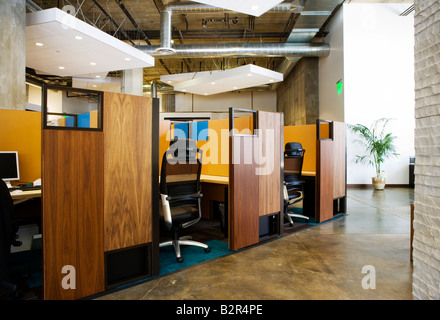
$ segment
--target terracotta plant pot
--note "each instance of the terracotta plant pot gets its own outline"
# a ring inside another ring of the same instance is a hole
[[[385,178],[383,177],[372,177],[372,183],[375,190],[383,190],[385,186]]]

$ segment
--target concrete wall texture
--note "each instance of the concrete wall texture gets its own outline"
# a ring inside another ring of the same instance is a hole
[[[26,87],[25,83],[26,57],[26,15],[25,0],[13,0],[3,1],[0,1],[0,20],[2,24],[0,31],[0,108],[5,109],[13,109],[24,110],[26,102]]]
[[[436,0],[415,0],[415,116],[416,120],[415,139],[416,164],[415,169],[415,185],[413,259],[413,299],[440,299],[440,71],[440,2]]]

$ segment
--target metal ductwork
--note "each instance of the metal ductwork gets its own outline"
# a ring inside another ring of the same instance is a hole
[[[138,48],[151,55],[154,56],[153,50],[164,58],[164,55],[171,55],[174,57],[192,57],[205,55],[207,57],[209,53],[214,54],[217,49],[221,48],[222,53],[213,56],[237,55],[236,49],[238,45],[231,45],[235,48],[227,48],[223,45],[210,48],[205,46],[205,50],[201,49],[202,45],[171,46],[172,31],[171,24],[173,12],[182,14],[186,13],[215,12],[233,12],[230,10],[197,3],[192,4],[170,3],[161,11],[160,42],[160,46],[155,47],[151,46],[152,49],[139,47]],[[291,3],[283,3],[272,8],[270,11],[287,11],[296,12],[302,9],[303,5],[296,6]],[[281,51],[275,47],[271,48],[263,49],[256,47],[254,49],[261,52],[254,52],[255,55],[265,54],[267,50],[272,51]],[[240,51],[240,55],[248,55],[241,51]],[[251,55],[253,50],[252,49],[248,51]],[[316,47],[310,50],[315,51]],[[234,54],[227,52],[234,52]],[[277,56],[278,54],[273,55]]]
[[[319,57],[324,57],[328,56],[330,52],[330,48],[328,44],[318,43],[308,43],[304,44],[296,43],[224,43],[220,44],[184,44],[174,45],[173,50],[166,55],[159,52],[162,48],[157,46],[136,46],[136,48],[156,58],[205,58],[245,56],[259,56],[282,57],[299,56],[304,57],[308,56]]]
[[[31,0],[26,0],[26,6],[30,11],[35,12],[40,11],[43,9],[40,7]]]

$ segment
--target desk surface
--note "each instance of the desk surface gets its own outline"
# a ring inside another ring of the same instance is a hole
[[[200,178],[202,183],[209,183],[224,184],[228,185],[229,181],[229,177],[225,176],[206,175],[201,175],[201,177]]]
[[[22,191],[21,193],[11,193],[11,196],[13,200],[21,200],[33,198],[41,197],[41,190],[30,190],[26,191]]]
[[[305,176],[316,176],[316,172],[314,171],[302,171],[302,175]]]

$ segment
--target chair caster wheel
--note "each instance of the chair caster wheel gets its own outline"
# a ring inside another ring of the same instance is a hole
[[[210,248],[206,248],[203,250],[207,253],[208,253],[212,250]]]
[[[182,263],[184,261],[183,257],[178,257],[177,260],[178,263]]]

